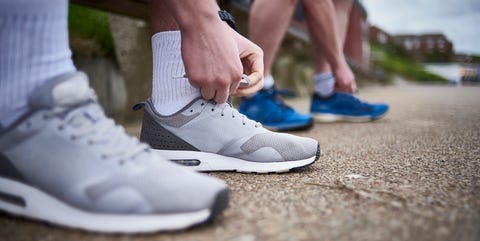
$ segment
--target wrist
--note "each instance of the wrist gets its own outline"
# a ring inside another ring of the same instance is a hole
[[[219,18],[215,11],[214,14],[206,13],[198,13],[194,15],[191,15],[186,18],[184,18],[178,22],[179,27],[182,32],[185,31],[192,31],[211,28],[216,25],[221,24],[222,21]]]
[[[189,31],[194,30],[200,28],[202,29],[207,28],[213,24],[221,22],[221,20],[218,15],[219,8],[215,1],[203,1],[203,0],[199,2],[195,1],[172,1],[171,9],[173,10],[172,16],[173,15],[181,31]]]
[[[329,63],[332,70],[333,71],[343,69],[348,66],[348,65],[343,55],[339,55],[343,57],[337,58],[335,58]]]

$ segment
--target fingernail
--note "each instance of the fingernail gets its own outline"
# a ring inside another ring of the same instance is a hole
[[[242,75],[242,80],[246,80],[244,81],[240,81],[240,84],[238,84],[242,87],[245,87],[250,85],[250,79],[247,75],[243,74]]]

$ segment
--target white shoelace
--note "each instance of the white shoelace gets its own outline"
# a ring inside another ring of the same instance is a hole
[[[86,139],[86,142],[90,145],[105,145],[101,158],[106,159],[112,158],[114,157],[121,162],[135,159],[136,156],[149,149],[148,145],[139,142],[136,138],[129,136],[121,126],[115,124],[113,120],[105,116],[100,106],[94,102],[81,107],[68,111],[68,109],[63,107],[56,107],[53,111],[46,115],[46,118],[63,115],[66,111],[67,113],[64,118],[60,118],[62,123],[58,126],[59,130],[68,130],[71,140],[81,140]]]
[[[239,112],[238,110],[234,108],[228,103],[221,104],[211,103],[212,105],[212,109],[218,108],[222,108],[221,115],[221,116],[225,116],[229,112],[232,118],[240,117],[243,125],[245,125],[249,122],[253,122],[254,123],[254,127],[257,128],[262,126],[261,123],[251,120],[247,117]]]

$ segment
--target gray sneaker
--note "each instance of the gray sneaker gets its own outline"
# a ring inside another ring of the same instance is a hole
[[[0,129],[0,209],[8,213],[44,221],[55,224],[92,231],[131,233],[182,229],[206,221],[219,213],[228,205],[228,190],[226,184],[218,179],[197,173],[163,159],[146,145],[127,135],[122,128],[104,116],[102,109],[96,102],[93,90],[89,88],[86,76],[81,73],[71,73],[50,81],[47,85],[34,92],[29,101],[31,112],[15,124],[7,129]]]
[[[153,104],[150,99],[133,107],[137,110],[145,106],[141,136],[141,140],[149,144],[165,157],[173,161],[187,166],[198,171],[230,171],[263,173],[278,172],[285,172],[312,164],[319,158],[320,150],[318,142],[312,139],[288,134],[272,132],[262,127],[260,123],[251,120],[241,114],[228,103],[220,104],[198,98],[176,113],[169,116],[163,116],[154,110]]]

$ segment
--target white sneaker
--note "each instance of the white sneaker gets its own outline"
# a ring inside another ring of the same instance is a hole
[[[86,76],[81,73],[71,73],[53,80],[33,93],[29,101],[31,112],[9,128],[0,130],[0,209],[9,213],[64,226],[94,231],[130,233],[181,229],[206,221],[219,213],[228,205],[228,190],[226,184],[218,179],[194,172],[165,160],[147,146],[126,134],[122,127],[115,125],[112,120],[105,117],[101,108],[96,102],[93,90],[89,88]]]
[[[189,167],[198,171],[230,171],[264,173],[275,172],[280,173],[307,166],[313,163],[319,158],[320,150],[318,142],[310,138],[301,137],[288,134],[272,132],[262,127],[260,123],[251,120],[241,114],[228,103],[220,104],[198,98],[176,113],[169,116],[163,116],[154,110],[151,99],[133,107],[137,110],[145,106],[141,136],[141,140],[149,144],[166,158]]]

